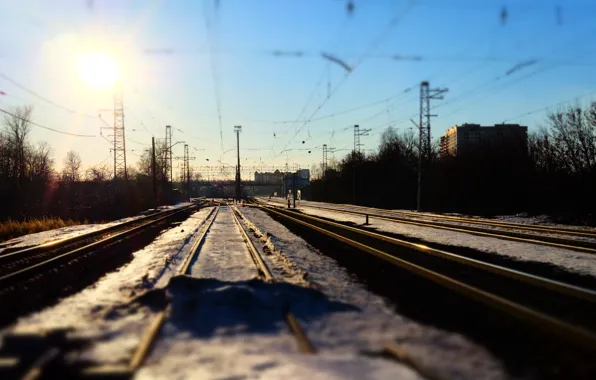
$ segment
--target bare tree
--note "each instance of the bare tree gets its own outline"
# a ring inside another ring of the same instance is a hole
[[[47,142],[41,142],[34,148],[29,148],[30,152],[28,155],[28,163],[29,179],[48,182],[52,176],[54,161],[51,157],[52,150],[50,146]]]
[[[164,180],[167,176],[167,171],[168,163],[165,157],[166,147],[165,142],[156,142],[156,173],[158,181]],[[151,149],[143,151],[137,164],[137,168],[140,174],[146,175],[150,177],[152,176],[152,154]]]
[[[102,182],[106,181],[111,178],[112,173],[109,166],[104,164],[105,165],[98,165],[87,170],[86,173],[86,180],[92,182]]]
[[[8,139],[8,143],[11,154],[11,165],[9,175],[13,178],[18,178],[20,182],[24,181],[26,173],[26,152],[27,138],[30,132],[30,119],[32,111],[32,106],[23,106],[21,107],[15,107],[10,114],[5,115],[4,119],[4,123],[7,128]]]
[[[64,167],[62,173],[62,180],[65,182],[76,182],[80,180],[80,176],[79,172],[81,165],[82,161],[79,154],[71,150],[67,154],[64,160]]]
[[[541,133],[544,140],[541,144],[544,153],[548,153],[544,149],[548,148],[548,152],[553,160],[568,170],[572,172],[590,171],[596,169],[596,103],[593,103],[584,110],[578,106],[571,106],[549,114],[547,117],[548,132]],[[535,144],[532,148],[537,148]]]

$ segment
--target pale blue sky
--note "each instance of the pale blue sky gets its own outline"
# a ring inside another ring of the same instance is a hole
[[[418,119],[418,82],[429,79],[432,87],[449,87],[444,101],[435,101],[437,117],[432,120],[432,138],[437,138],[452,125],[467,122],[497,124],[539,108],[596,92],[596,53],[593,42],[596,35],[596,1],[531,0],[353,0],[355,8],[351,17],[346,10],[347,0],[179,0],[145,1],[109,0],[20,1],[0,0],[0,73],[73,113],[40,99],[0,76],[0,107],[5,109],[27,103],[34,106],[33,121],[60,130],[97,136],[92,138],[66,136],[34,127],[33,140],[46,140],[53,146],[58,169],[67,151],[73,149],[81,154],[85,168],[110,159],[109,145],[98,133],[104,124],[93,116],[112,106],[112,91],[92,89],[84,84],[75,70],[73,49],[108,50],[122,62],[127,138],[128,161],[133,163],[152,136],[163,137],[166,123],[174,127],[174,141],[185,140],[192,148],[196,166],[221,161],[234,165],[234,125],[242,125],[241,148],[243,166],[297,165],[305,168],[320,160],[322,143],[342,150],[353,147],[353,124],[372,129],[370,136],[361,138],[366,148],[377,148],[380,133],[390,125],[402,130],[413,127],[410,118]],[[512,121],[537,128],[545,117],[544,110]],[[341,66],[319,56],[322,51],[333,55],[354,68],[348,76]],[[275,56],[274,51],[303,52],[301,57]],[[218,121],[217,93],[219,97],[223,142]],[[501,25],[500,15],[504,5],[507,11],[506,23]],[[394,60],[394,56],[417,57],[421,60]],[[508,75],[507,71],[522,63],[527,65]],[[373,103],[377,103],[348,113],[342,111]],[[176,145],[174,155],[182,155],[182,145]],[[581,98],[582,103],[596,98],[590,95]],[[110,112],[103,112],[104,118],[111,124]],[[337,113],[331,117],[306,121]]]

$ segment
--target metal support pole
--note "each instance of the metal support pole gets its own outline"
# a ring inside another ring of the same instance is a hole
[[[296,174],[294,171],[293,176],[293,185],[292,183],[293,188],[292,193],[293,191],[293,208],[296,208],[296,200],[297,196],[296,183]]]
[[[429,82],[424,80],[420,85],[420,118],[418,127],[419,127],[419,146],[418,174],[417,197],[417,210],[422,211],[422,180],[423,172],[431,157],[431,127],[430,118],[438,115],[430,115],[430,100],[435,99],[439,100],[443,98],[442,94],[448,91],[448,89],[430,89]]]
[[[156,160],[155,141],[155,137],[152,137],[152,179],[153,191],[154,203],[156,207],[158,205],[157,186]]]
[[[327,144],[323,144],[323,161],[322,166],[323,174],[322,172],[321,191],[321,201],[324,201],[324,184],[326,176],[327,166]]]
[[[170,125],[166,125],[166,130],[165,142],[166,148],[166,164],[167,168],[166,171],[166,175],[170,183],[173,183],[173,173],[172,168],[173,164],[172,145],[172,129]]]
[[[125,136],[124,117],[123,96],[121,84],[120,82],[116,82],[114,86],[114,113],[113,136],[114,169],[114,179],[122,179],[127,180],[126,151]]]
[[[236,132],[237,136],[237,157],[236,178],[236,200],[240,201],[241,197],[241,177],[240,172],[241,168],[240,163],[239,140],[239,134],[242,128],[241,126],[234,126],[234,131]]]

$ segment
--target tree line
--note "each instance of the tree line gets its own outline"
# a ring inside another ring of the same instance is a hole
[[[549,214],[562,221],[586,223],[596,223],[596,199],[594,192],[596,184],[596,101],[586,106],[570,106],[548,113],[543,126],[528,135],[527,151],[520,154],[513,154],[514,146],[501,146],[497,149],[484,148],[465,156],[440,156],[437,141],[433,146],[430,158],[424,164],[422,182],[422,208],[427,211],[477,214],[486,216],[512,213]],[[314,200],[401,209],[416,209],[418,170],[418,136],[412,131],[399,132],[390,128],[383,132],[377,153],[368,155],[352,152],[343,158],[335,167],[328,169],[323,178],[313,181],[309,187],[303,190],[304,197]]]
[[[153,194],[153,173],[150,150],[143,153],[137,167],[131,166],[127,168],[129,175],[129,181],[113,181],[109,164],[100,164],[83,171],[81,156],[73,150],[66,153],[60,173],[55,170],[56,165],[51,146],[46,142],[39,142],[34,145],[31,141],[31,124],[32,106],[14,107],[9,114],[5,115],[0,133],[0,197],[2,204],[0,211],[0,220],[23,220],[50,216],[78,220],[101,221],[129,216],[157,205],[173,203],[183,198],[181,192],[174,189],[169,179],[165,154],[165,143],[159,143],[156,147],[157,200]]]

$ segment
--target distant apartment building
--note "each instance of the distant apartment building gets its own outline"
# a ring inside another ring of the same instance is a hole
[[[493,126],[482,126],[478,124],[463,124],[461,125],[456,125],[448,129],[440,141],[440,152],[442,156],[462,156],[484,152],[500,152],[509,155],[523,155],[527,154],[527,126],[522,126],[518,124],[497,124]]]

